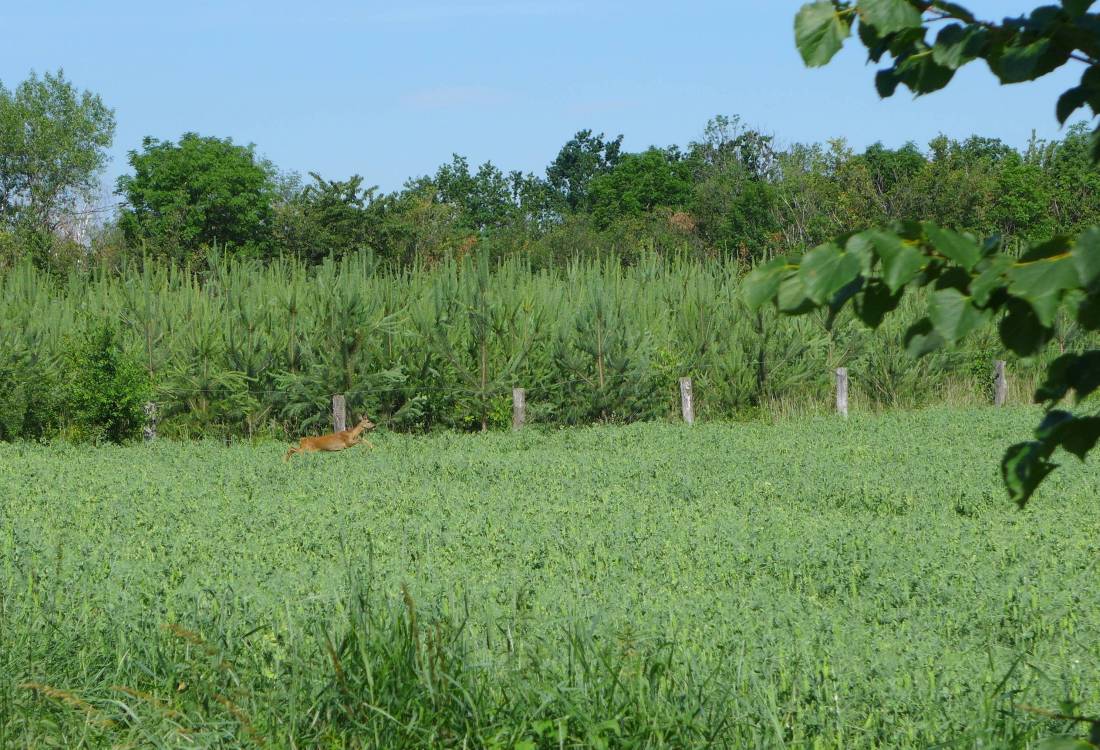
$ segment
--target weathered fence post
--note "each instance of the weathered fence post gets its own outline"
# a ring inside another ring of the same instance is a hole
[[[516,387],[512,390],[513,402],[513,429],[518,430],[522,428],[525,423],[526,394],[525,389]]]
[[[836,369],[836,411],[847,419],[848,413],[848,369],[842,367]]]
[[[1007,400],[1007,380],[1005,372],[1006,364],[1004,360],[995,360],[994,399],[994,405],[998,407],[1004,406]]]
[[[679,380],[683,421],[690,425],[694,423],[694,413],[692,383],[690,377],[684,377]]]
[[[340,432],[346,430],[346,400],[344,394],[336,394],[332,396],[332,412],[334,432]]]
[[[143,429],[144,442],[153,442],[156,438],[157,416],[157,409],[156,402],[145,402],[144,411],[146,423]]]

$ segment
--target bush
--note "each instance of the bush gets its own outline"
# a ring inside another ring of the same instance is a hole
[[[39,366],[28,357],[19,356],[19,351],[13,357],[9,351],[0,360],[0,441],[11,441],[21,439],[39,439],[44,437],[49,429],[57,423],[56,391],[51,371],[47,368]]]
[[[70,418],[78,437],[96,442],[107,441],[119,443],[137,436],[145,420],[143,408],[149,393],[149,378],[140,365],[121,348],[115,328],[110,323],[104,323],[91,329],[80,344],[68,357],[68,382],[66,398]]]

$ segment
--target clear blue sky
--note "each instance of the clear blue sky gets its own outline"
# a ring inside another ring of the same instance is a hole
[[[964,70],[947,90],[915,101],[903,88],[892,100],[879,100],[861,47],[851,42],[835,63],[823,69],[804,69],[793,45],[793,18],[800,0],[684,0],[668,3],[558,0],[411,0],[407,2],[281,1],[114,2],[110,0],[8,0],[0,10],[0,80],[10,89],[30,72],[63,69],[76,85],[99,93],[117,113],[118,127],[108,180],[127,170],[126,152],[139,147],[143,135],[173,140],[186,130],[252,144],[281,168],[339,178],[357,173],[386,190],[397,189],[408,176],[430,173],[457,151],[476,164],[489,159],[502,168],[542,173],[561,145],[582,127],[624,136],[627,150],[692,141],[713,114],[736,114],[785,143],[843,137],[858,148],[878,140],[894,146],[911,139],[923,145],[939,132],[960,137],[977,132],[1023,146],[1034,128],[1044,138],[1059,134],[1053,111],[1056,96],[1082,72],[1071,65],[1041,83],[1000,88],[981,62]],[[973,0],[963,3],[987,17],[999,18],[1040,4],[1038,0]]]

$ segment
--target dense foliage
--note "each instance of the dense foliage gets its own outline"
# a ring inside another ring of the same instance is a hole
[[[779,425],[645,425],[491,435],[371,436],[377,447],[281,463],[281,444],[223,446],[213,442],[110,447],[0,445],[0,745],[15,747],[187,746],[250,747],[816,747],[824,748],[1031,747],[1038,737],[1066,732],[1069,723],[1026,712],[1019,705],[1062,706],[1063,713],[1100,713],[1100,624],[1093,615],[1100,592],[1095,571],[1100,474],[1077,465],[1056,474],[1026,517],[1006,511],[996,485],[995,459],[1003,436],[1026,430],[1034,411],[982,408],[787,421]]]
[[[268,187],[255,183],[242,192],[256,202],[238,222],[271,206],[271,223],[249,223],[255,233],[246,237],[226,231],[164,237],[160,243],[120,244],[106,234],[96,253],[112,260],[143,252],[188,258],[219,241],[230,254],[244,252],[266,258],[289,255],[312,262],[369,248],[383,261],[401,265],[460,256],[476,246],[497,258],[516,255],[540,267],[558,266],[576,257],[609,258],[631,264],[648,250],[753,261],[808,247],[850,227],[914,217],[981,234],[1000,234],[1011,247],[1054,231],[1071,232],[1100,221],[1100,172],[1088,160],[1088,134],[1079,126],[1052,143],[1035,140],[1021,152],[997,140],[975,137],[959,141],[937,136],[924,149],[909,143],[895,149],[879,144],[857,152],[840,141],[780,148],[773,137],[744,126],[737,118],[718,117],[707,125],[702,138],[683,147],[653,148],[637,153],[621,153],[616,142],[581,131],[547,168],[545,177],[504,171],[488,162],[475,168],[459,155],[432,174],[409,180],[402,190],[383,194],[357,177],[334,182],[313,174],[305,185],[296,176],[270,177]],[[184,198],[180,213],[218,204],[227,218],[239,210],[225,198],[228,183]]]
[[[271,252],[274,190],[271,168],[254,157],[251,148],[235,145],[229,139],[205,138],[186,132],[177,144],[145,138],[141,152],[130,152],[129,162],[135,174],[120,177],[117,190],[127,201],[119,223],[129,243],[155,254],[186,261],[190,254],[218,243],[235,248],[238,252],[255,255]]]
[[[79,437],[97,442],[103,440],[120,443],[137,436],[146,422],[144,406],[149,395],[148,374],[133,357],[121,348],[117,329],[113,323],[100,323],[84,334],[82,339],[68,341],[69,350],[65,358],[64,369],[69,375],[60,386],[62,393],[61,399],[67,420],[77,431]]]
[[[73,275],[62,285],[27,264],[0,277],[0,316],[11,324],[0,328],[0,372],[33,390],[0,391],[0,413],[22,414],[25,433],[8,427],[6,437],[39,437],[43,423],[64,426],[66,414],[51,414],[52,402],[36,400],[34,382],[76,378],[67,367],[68,340],[100,320],[117,324],[121,348],[149,374],[161,413],[161,433],[170,436],[292,434],[330,424],[330,395],[347,393],[350,409],[401,428],[506,426],[510,420],[512,386],[526,387],[532,421],[553,424],[646,420],[678,415],[677,379],[692,376],[700,419],[729,419],[793,408],[827,407],[835,367],[850,368],[855,409],[946,403],[990,403],[992,360],[1007,358],[1016,401],[1022,399],[1054,352],[1034,360],[1014,357],[990,334],[971,338],[964,348],[914,362],[905,353],[905,330],[919,317],[921,299],[910,300],[877,332],[871,332],[849,311],[830,323],[827,314],[793,320],[768,309],[753,312],[743,299],[739,264],[646,259],[635,265],[574,263],[561,270],[535,272],[517,260],[492,265],[485,256],[398,272],[388,271],[368,254],[315,266],[212,259],[199,271],[152,263],[121,274]],[[1070,354],[1095,344],[1096,337],[1062,314],[1053,323],[1060,350]]]

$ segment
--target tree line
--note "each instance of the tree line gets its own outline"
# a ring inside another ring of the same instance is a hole
[[[83,265],[123,266],[133,258],[154,257],[194,265],[215,248],[222,254],[265,260],[288,256],[310,264],[369,250],[381,259],[400,266],[460,257],[476,249],[496,259],[519,255],[536,267],[552,267],[574,258],[609,258],[632,264],[648,252],[737,260],[746,264],[810,248],[849,228],[917,218],[978,235],[1000,235],[1010,248],[1053,234],[1072,233],[1100,221],[1100,171],[1089,157],[1089,136],[1083,123],[1068,127],[1059,140],[1032,139],[1023,149],[980,135],[960,140],[938,135],[927,144],[908,143],[895,148],[879,143],[857,151],[840,138],[823,143],[786,145],[735,116],[716,116],[687,144],[625,152],[622,138],[582,129],[565,143],[541,175],[501,169],[490,161],[476,167],[460,154],[431,174],[408,179],[400,189],[384,193],[357,174],[345,180],[281,171],[254,148],[225,138],[185,133],[175,141],[147,138],[128,155],[129,170],[112,188],[117,210],[106,211],[94,202],[115,130],[114,112],[94,93],[80,90],[61,73],[31,76],[10,91],[0,84],[0,269],[27,257],[43,268],[60,271]]]

